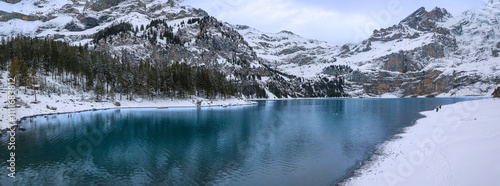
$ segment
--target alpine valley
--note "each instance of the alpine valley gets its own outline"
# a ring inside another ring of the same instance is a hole
[[[490,0],[480,9],[467,11],[460,15],[452,15],[443,8],[428,9],[420,8],[394,26],[374,30],[372,35],[361,42],[335,46],[325,42],[307,39],[288,31],[268,33],[243,25],[233,25],[216,19],[203,10],[191,7],[174,0],[3,0],[0,4],[0,37],[6,41],[18,36],[26,36],[66,42],[73,46],[81,46],[89,50],[106,54],[122,63],[137,65],[144,63],[160,65],[186,64],[195,69],[207,69],[224,74],[226,79],[234,84],[244,98],[348,97],[378,97],[384,95],[402,97],[491,95],[500,82],[500,1]],[[118,84],[109,87],[118,92],[122,90]],[[4,60],[12,60],[4,56]]]

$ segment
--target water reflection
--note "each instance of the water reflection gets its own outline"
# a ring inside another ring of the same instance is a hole
[[[119,185],[142,184],[167,185],[191,185],[195,184],[224,185],[327,185],[343,177],[361,161],[367,159],[377,145],[390,138],[402,128],[409,125],[419,117],[418,111],[431,109],[436,105],[457,102],[465,99],[335,99],[331,100],[305,100],[259,101],[259,106],[196,108],[139,109],[109,110],[39,117],[24,124],[27,130],[18,134],[19,147],[16,152],[18,176],[15,183],[21,185],[44,184],[64,185],[69,184],[110,184]],[[12,180],[1,177],[0,184],[7,185]],[[0,154],[7,154],[6,149],[1,149]],[[5,145],[6,138],[3,136],[1,144]],[[7,174],[6,170],[1,170],[1,174]],[[0,166],[7,166],[3,160]]]

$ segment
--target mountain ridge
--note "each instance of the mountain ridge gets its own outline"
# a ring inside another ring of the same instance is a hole
[[[422,8],[418,9],[396,25],[375,30],[371,36],[362,42],[337,46],[322,41],[307,39],[288,31],[282,31],[274,34],[259,31],[248,26],[223,23],[202,10],[187,6],[181,6],[178,1],[168,0],[153,0],[143,1],[127,0],[67,1],[63,0],[53,1],[23,0],[11,5],[24,12],[0,9],[0,37],[6,37],[17,34],[30,35],[38,37],[49,37],[76,45],[87,45],[128,61],[151,60],[163,63],[178,61],[196,66],[202,65],[227,73],[229,79],[237,80],[246,97],[316,97],[348,95],[355,97],[377,96],[388,93],[402,97],[432,95],[485,95],[492,92],[499,80],[498,74],[494,68],[500,68],[496,61],[500,44],[498,33],[494,32],[499,20],[496,10],[498,2],[492,0],[480,10],[466,12],[458,18],[452,16],[444,9],[437,7],[429,12]],[[95,43],[91,42],[96,33],[121,22],[129,22],[134,26],[134,31],[112,36]],[[157,19],[166,21],[167,27],[138,29]],[[179,44],[171,43],[162,38],[167,31],[179,38]],[[104,4],[106,8],[96,10],[95,6]],[[344,90],[340,89],[333,91],[335,86],[343,86]],[[329,88],[330,82],[340,82]],[[480,66],[469,65],[482,62]],[[473,31],[474,27],[485,28]],[[474,47],[481,48],[475,52]]]
[[[499,69],[498,57],[498,48],[495,48],[495,43],[499,42],[499,37],[494,28],[498,28],[499,16],[492,7],[497,5],[496,1],[491,1],[484,7],[490,11],[468,11],[475,17],[486,16],[491,24],[486,25],[484,20],[475,20],[463,21],[468,13],[467,12],[455,18],[444,9],[437,7],[428,13],[424,8],[420,8],[396,25],[386,28],[376,29],[369,38],[359,43],[339,46],[332,46],[324,52],[320,50],[307,50],[301,45],[293,47],[301,49],[287,57],[279,57],[282,55],[268,55],[274,53],[279,54],[284,48],[279,46],[271,50],[272,43],[257,39],[259,34],[240,31],[251,45],[258,47],[256,51],[278,69],[297,76],[310,78],[315,76],[328,75],[326,67],[347,65],[354,71],[345,73],[334,73],[333,76],[342,75],[346,78],[347,88],[351,96],[376,96],[388,93],[403,97],[412,96],[434,96],[440,94],[447,96],[460,95],[489,95],[499,83],[499,74],[495,69]],[[460,24],[478,27],[491,27],[491,28],[475,30],[471,29],[461,35],[457,34],[457,30],[463,30]],[[299,57],[312,59],[315,66],[297,63],[293,59]],[[467,54],[475,54],[475,58]],[[479,50],[473,51],[476,46]],[[475,62],[481,64],[474,66]],[[266,50],[258,50],[262,47]],[[314,53],[320,51],[320,55]]]

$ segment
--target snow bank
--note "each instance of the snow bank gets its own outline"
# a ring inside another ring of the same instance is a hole
[[[83,95],[86,99],[82,99],[82,95],[78,96],[72,95],[50,95],[51,97],[47,95],[37,95],[37,100],[41,102],[37,104],[31,103],[34,99],[34,95],[24,95],[24,90],[20,90],[18,96],[21,100],[29,105],[28,107],[22,106],[16,109],[16,118],[19,119],[30,116],[52,114],[76,112],[82,111],[119,108],[154,108],[177,107],[196,107],[198,101],[202,101],[200,106],[231,106],[256,104],[255,102],[247,101],[242,99],[232,98],[224,100],[209,100],[201,98],[193,97],[190,99],[174,99],[173,101],[169,99],[160,99],[156,98],[152,100],[137,98],[131,101],[126,100],[124,96],[122,100],[117,100],[120,104],[120,106],[115,106],[113,102],[97,102],[89,100],[90,95]],[[8,110],[2,107],[0,110],[1,114],[0,115],[0,130],[9,127],[8,116]],[[6,98],[7,94],[3,92],[1,97]],[[56,107],[56,110],[52,110],[46,107]],[[8,103],[4,103],[5,106]]]
[[[451,105],[443,106],[439,112],[433,111],[421,112],[427,117],[417,121],[415,125],[407,128],[405,133],[398,135],[391,141],[387,142],[379,148],[375,156],[357,171],[353,177],[345,181],[344,185],[497,185],[500,181],[498,175],[500,171],[500,115],[498,111],[500,107],[500,99],[485,99],[458,103]]]
[[[126,100],[125,97],[121,101],[117,100],[120,104],[120,106],[115,106],[113,102],[96,102],[88,99],[90,95],[83,95],[87,99],[81,99],[82,95],[76,96],[74,95],[51,95],[51,98],[46,95],[37,95],[37,100],[41,102],[37,104],[30,103],[35,100],[33,95],[24,95],[24,90],[20,90],[18,96],[21,100],[29,105],[28,107],[22,106],[16,109],[16,118],[19,119],[30,116],[39,115],[64,113],[103,109],[120,108],[154,108],[177,107],[196,107],[198,101],[202,101],[200,106],[231,106],[257,104],[254,102],[248,101],[241,99],[234,98],[223,100],[209,100],[201,98],[192,97],[191,99],[173,99],[175,100],[165,99],[143,100],[140,98],[130,101]],[[5,108],[0,108],[0,124],[0,130],[9,127],[8,116],[8,110]],[[46,107],[56,107],[56,110],[52,110]],[[6,98],[7,93],[2,93],[2,97]]]

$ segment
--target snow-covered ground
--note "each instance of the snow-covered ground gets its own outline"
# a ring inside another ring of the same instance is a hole
[[[17,87],[17,96],[19,99],[16,104],[22,106],[16,109],[16,119],[19,120],[24,117],[39,115],[65,113],[75,112],[98,109],[125,108],[149,108],[182,107],[194,107],[198,106],[197,102],[201,101],[201,106],[232,106],[256,104],[256,103],[239,98],[219,99],[209,100],[204,98],[194,97],[183,99],[168,99],[155,98],[153,101],[147,98],[143,99],[142,96],[135,96],[132,101],[127,101],[124,94],[121,100],[118,93],[116,97],[116,102],[120,102],[120,106],[115,106],[114,102],[109,101],[101,102],[96,102],[91,98],[96,97],[88,93],[79,93],[75,89],[67,88],[69,92],[73,92],[73,95],[65,94],[57,95],[59,94],[47,94],[41,95],[38,90],[36,97],[39,104],[31,103],[36,100],[32,90],[27,90],[26,93],[24,87]],[[7,82],[7,72],[2,72],[2,86],[0,92],[0,100],[3,100],[0,110],[0,129],[4,129],[9,127],[9,113],[7,108],[8,104],[8,90],[6,86]],[[50,81],[50,78],[45,78],[50,82],[52,86],[61,87],[65,86],[56,82]],[[48,109],[55,106],[56,110]]]
[[[427,117],[417,121],[415,125],[407,128],[405,133],[398,135],[392,140],[380,146],[375,156],[366,164],[359,169],[352,178],[346,180],[345,185],[464,185],[498,185],[500,181],[499,175],[500,171],[500,113],[500,99],[485,99],[458,103],[444,106],[439,112],[431,111],[421,112]]]
[[[177,107],[195,107],[197,101],[201,100],[202,102],[201,106],[232,106],[256,104],[252,102],[241,99],[234,98],[223,100],[220,99],[216,100],[210,100],[192,97],[191,99],[175,99],[172,101],[169,99],[154,99],[153,101],[145,99],[138,98],[132,101],[127,101],[124,97],[121,101],[117,100],[122,106],[116,106],[111,102],[97,102],[89,100],[90,95],[86,95],[86,100],[81,100],[82,96],[68,95],[51,95],[50,99],[47,95],[37,95],[37,100],[42,102],[35,104],[29,103],[35,100],[33,95],[25,95],[23,90],[19,90],[18,96],[25,102],[29,104],[29,108],[22,106],[16,109],[16,118],[20,119],[24,117],[36,115],[53,114],[61,113],[76,112],[97,109],[124,108],[144,108]],[[8,110],[5,108],[0,108],[0,124],[1,122],[0,129],[3,129],[9,127],[8,116]],[[8,93],[2,93],[1,97],[6,99]],[[46,107],[57,107],[57,110],[51,110]],[[8,105],[4,102],[4,106]]]
[[[86,100],[81,100],[82,96],[68,95],[51,95],[50,99],[47,95],[37,95],[37,100],[42,102],[35,104],[29,103],[35,100],[33,95],[25,95],[23,90],[19,90],[18,96],[29,105],[29,108],[22,106],[16,109],[16,118],[20,119],[24,117],[36,115],[51,114],[74,112],[98,109],[123,108],[138,108],[183,107],[195,107],[197,101],[201,100],[202,102],[201,106],[231,106],[256,104],[252,102],[241,99],[234,98],[223,100],[209,100],[201,98],[181,99],[175,99],[172,101],[169,99],[155,99],[152,101],[146,99],[144,100],[140,98],[132,101],[127,101],[124,97],[121,101],[117,100],[122,106],[116,106],[111,102],[97,102],[88,100],[91,95],[86,95]],[[8,116],[8,110],[2,106],[0,109],[0,118],[1,122],[0,129],[3,129],[9,127]],[[8,93],[2,93],[1,97],[6,98]],[[57,107],[57,110],[51,110],[46,107]],[[5,102],[4,106],[8,104]]]

